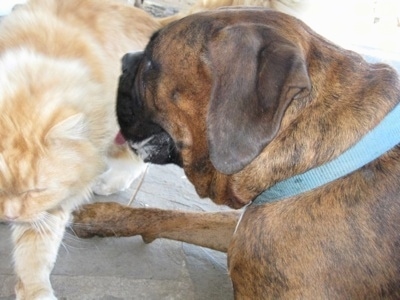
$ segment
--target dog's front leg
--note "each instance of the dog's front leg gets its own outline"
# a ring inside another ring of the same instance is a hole
[[[15,269],[18,280],[15,291],[17,300],[52,300],[57,299],[54,295],[50,280],[50,275],[57,257],[58,250],[61,243],[70,214],[62,210],[52,213],[48,213],[44,219],[31,224],[14,224],[12,227],[12,237],[15,249],[13,254]]]
[[[184,242],[205,247],[216,250],[226,252],[240,214],[238,211],[218,212],[188,212],[173,210],[166,210],[151,208],[134,208],[111,202],[106,203],[97,203],[85,205],[78,211],[74,212],[74,219],[73,230],[80,237],[85,237],[100,236],[104,237],[113,236],[128,236],[141,235],[143,239],[147,244],[158,238],[165,238]]]

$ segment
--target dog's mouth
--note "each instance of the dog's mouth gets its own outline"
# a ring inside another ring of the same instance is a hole
[[[182,167],[182,162],[181,157],[171,137],[165,132],[160,132],[140,141],[135,141],[131,139],[126,139],[131,149],[145,162],[156,164],[175,164]]]

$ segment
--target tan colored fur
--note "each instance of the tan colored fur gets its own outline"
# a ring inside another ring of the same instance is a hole
[[[176,15],[169,17],[163,18],[161,21],[164,25],[168,23],[172,20],[176,19],[176,17],[183,17],[186,15],[227,6],[256,6],[269,8],[293,15],[298,17],[305,8],[306,8],[307,4],[307,0],[199,0],[192,6],[188,10],[184,10]]]
[[[0,197],[0,219],[10,221],[15,248],[14,255],[15,269],[18,279],[16,290],[17,299],[55,299],[49,279],[71,210],[90,198],[97,177],[107,170],[100,185],[96,186],[98,192],[115,192],[117,188],[129,185],[121,175],[111,188],[107,180],[115,177],[107,164],[112,159],[123,159],[122,165],[129,165],[131,175],[139,172],[143,165],[126,147],[113,145],[113,139],[118,130],[115,115],[115,96],[120,70],[120,59],[125,52],[143,49],[153,31],[160,27],[160,23],[143,11],[126,5],[119,1],[71,0],[66,1],[46,0],[34,0],[17,9],[0,23]]]

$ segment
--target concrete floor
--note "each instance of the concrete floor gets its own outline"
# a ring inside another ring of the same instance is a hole
[[[107,238],[79,239],[69,231],[65,237],[51,279],[57,298],[65,300],[106,300],[129,299],[208,299],[233,299],[232,288],[227,272],[226,255],[223,253],[179,242],[164,240],[157,240],[150,244],[144,244],[140,237],[122,238]],[[199,199],[192,186],[179,168],[172,166],[152,166],[150,168],[132,206],[151,207],[204,211],[214,211],[226,208],[217,206],[207,199]],[[14,300],[14,285],[15,281],[11,261],[10,231],[5,224],[0,224],[0,300]],[[140,180],[136,180],[130,189],[110,197],[96,197],[96,201],[117,201],[127,204]]]

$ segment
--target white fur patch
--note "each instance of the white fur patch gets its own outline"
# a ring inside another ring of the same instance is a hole
[[[133,143],[132,141],[128,141],[129,144],[132,149],[134,149],[138,156],[143,160],[147,159],[150,156],[156,151],[156,146],[152,145],[147,145],[153,138],[153,136],[150,137],[140,142]]]
[[[0,15],[6,15],[10,13],[14,7],[14,6],[18,4],[23,4],[27,2],[24,0],[2,0],[4,1],[0,1]]]
[[[108,170],[98,177],[96,181],[92,187],[93,192],[98,195],[110,195],[117,192],[122,191],[128,188],[132,183],[145,169],[145,163],[138,159],[137,160],[131,159],[122,159],[108,158],[107,161],[109,168]]]

